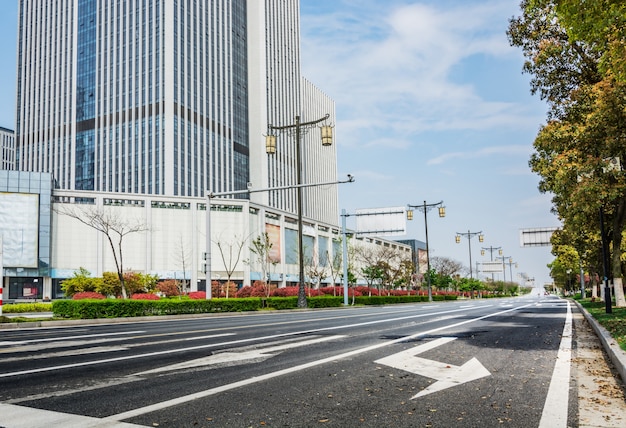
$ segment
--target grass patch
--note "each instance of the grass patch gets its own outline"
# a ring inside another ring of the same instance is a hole
[[[612,313],[606,314],[605,303],[602,301],[591,302],[588,298],[584,300],[579,300],[579,303],[605,328],[618,343],[622,350],[626,351],[626,308],[622,308],[612,307]]]

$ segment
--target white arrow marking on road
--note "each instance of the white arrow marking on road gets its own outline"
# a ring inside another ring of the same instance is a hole
[[[413,399],[481,378],[491,374],[475,357],[461,366],[457,366],[417,357],[417,355],[457,339],[454,337],[443,337],[430,342],[392,355],[375,361],[375,363],[381,364],[437,380],[437,381],[411,398]]]
[[[335,340],[346,337],[342,335],[336,335],[332,336],[318,337],[306,340],[290,343],[264,347],[264,348],[238,352],[229,351],[216,353],[205,357],[184,362],[137,373],[134,375],[141,375],[158,373],[184,369],[195,368],[206,366],[222,364],[234,364],[267,359],[285,350],[293,348]]]

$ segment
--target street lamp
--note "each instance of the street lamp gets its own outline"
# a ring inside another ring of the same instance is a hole
[[[425,231],[426,245],[427,267],[427,277],[428,299],[430,301],[432,301],[432,293],[430,273],[430,265],[429,242],[428,236],[427,217],[427,212],[433,208],[438,206],[438,213],[440,218],[445,217],[445,208],[443,205],[443,201],[437,202],[439,203],[427,204],[425,200],[422,205],[408,205],[407,216],[407,220],[413,220],[413,210],[411,209],[416,209],[424,213]]]
[[[481,255],[484,256],[485,254],[485,250],[489,250],[490,252],[490,261],[493,261],[493,252],[498,249],[498,253],[500,256],[504,253],[503,252],[501,247],[495,247],[492,246],[488,247],[481,247]],[[494,273],[492,273],[492,284],[494,281]]]
[[[461,243],[461,236],[468,238],[469,253],[470,278],[473,278],[472,266],[471,249],[471,240],[474,236],[478,236],[479,242],[484,242],[484,236],[481,231],[477,232],[470,232],[468,229],[468,232],[457,232],[455,238],[456,243]]]
[[[299,273],[298,307],[303,308],[307,307],[304,270],[303,231],[302,208],[302,201],[301,152],[301,129],[304,127],[311,127],[327,120],[331,116],[328,114],[319,119],[307,122],[302,122],[299,115],[295,117],[295,124],[280,126],[268,125],[268,134],[266,137],[266,152],[271,155],[276,153],[276,147],[277,135],[272,131],[295,130],[296,154],[297,199],[298,233]],[[328,146],[332,145],[332,126],[326,125],[320,126],[321,134],[321,142],[323,146]]]

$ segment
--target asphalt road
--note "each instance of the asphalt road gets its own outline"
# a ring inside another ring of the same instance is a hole
[[[522,298],[283,312],[274,312],[161,321],[2,331],[0,338],[0,427],[12,428],[63,427],[383,427],[558,427],[578,426],[577,384],[570,372],[571,314],[577,310],[573,304],[555,297],[531,296]]]

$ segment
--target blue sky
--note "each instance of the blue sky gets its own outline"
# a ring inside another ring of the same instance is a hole
[[[468,242],[455,243],[455,232],[482,231],[485,237],[484,244],[472,239],[472,262],[489,259],[480,255],[480,247],[499,247],[519,265],[512,273],[524,272],[541,284],[550,281],[547,265],[552,259],[548,248],[520,248],[519,228],[558,226],[558,221],[550,212],[550,197],[537,192],[538,177],[527,168],[534,138],[545,117],[546,105],[529,91],[529,76],[521,74],[523,59],[520,51],[509,46],[505,33],[509,18],[519,14],[519,0],[301,0],[301,33],[303,74],[337,102],[336,138],[340,176],[350,173],[356,177],[356,183],[340,186],[339,206],[351,214],[358,209],[402,206],[444,201],[447,216],[442,219],[432,210],[428,221],[431,256],[449,257],[469,266]],[[0,3],[0,100],[0,126],[13,129],[15,117],[15,69],[17,1],[5,0]],[[408,225],[407,239],[424,239],[423,216],[417,215]]]
[[[356,183],[340,186],[340,206],[350,213],[361,208],[374,208],[445,201],[447,217],[440,219],[434,210],[428,215],[429,241],[433,256],[449,257],[470,266],[467,238],[455,244],[455,232],[482,231],[486,239],[483,244],[472,238],[472,262],[489,259],[480,255],[480,247],[499,247],[519,265],[512,273],[524,272],[541,284],[550,281],[547,265],[552,259],[549,248],[520,248],[519,228],[558,226],[558,221],[550,212],[550,197],[537,191],[539,178],[530,171],[528,164],[534,138],[545,118],[546,106],[539,98],[530,94],[529,76],[521,74],[523,59],[521,51],[509,46],[506,34],[509,18],[520,13],[518,0],[301,0],[302,25],[302,67],[305,76],[336,101],[337,117],[336,132],[340,175],[351,172],[356,178]],[[422,214],[408,224],[407,238],[425,239]]]

